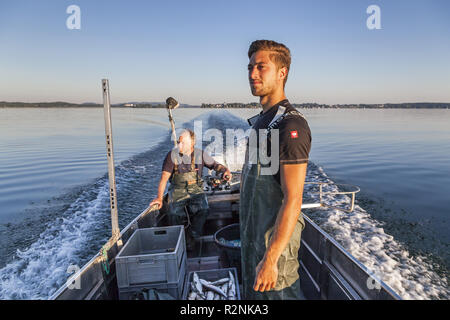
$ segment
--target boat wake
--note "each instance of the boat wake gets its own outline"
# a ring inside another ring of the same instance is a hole
[[[33,209],[36,217],[35,221],[27,221],[17,225],[9,224],[4,233],[9,234],[16,232],[22,233],[26,230],[33,230],[30,225],[35,224],[44,224],[39,228],[44,230],[40,233],[31,236],[32,240],[25,248],[16,250],[11,256],[8,263],[0,269],[0,299],[47,299],[67,281],[74,271],[73,266],[80,268],[94,256],[109,238],[111,231],[108,185],[108,178],[106,174],[92,183],[87,185],[77,187],[70,191],[71,195],[63,195],[59,198],[53,199],[53,202],[67,201],[65,206],[45,207],[37,207]],[[121,228],[125,227],[134,217],[145,209],[156,194],[158,181],[162,163],[161,154],[170,151],[170,139],[159,144],[153,149],[126,160],[116,166],[116,180],[118,201],[119,223]],[[48,213],[49,209],[55,212]],[[13,244],[18,247],[17,243]]]
[[[350,213],[343,210],[324,208],[313,210],[304,210],[311,219],[335,239],[352,255],[369,269],[370,273],[387,284],[399,295],[404,299],[448,299],[450,295],[448,284],[448,278],[436,269],[440,269],[429,258],[419,254],[412,255],[405,246],[400,243],[392,236],[386,233],[383,228],[383,224],[375,219],[363,208],[356,204],[354,210]],[[313,163],[309,163],[307,181],[323,182],[327,184],[322,191],[327,192],[338,192],[338,185],[329,178],[321,167],[317,166]],[[336,207],[347,207],[351,197],[345,195],[335,196],[331,195],[323,195],[323,201],[326,205]],[[308,197],[318,202],[318,195],[312,191],[312,187],[305,186],[305,194],[309,193]]]
[[[48,299],[59,287],[63,285],[71,274],[67,272],[69,267],[75,265],[81,267],[95,255],[111,234],[108,186],[108,179],[106,174],[89,184],[75,188],[71,191],[71,196],[63,195],[58,199],[65,204],[56,208],[52,214],[48,214],[48,208],[36,208],[35,216],[40,217],[41,231],[35,235],[30,235],[29,243],[12,254],[5,265],[0,270],[0,299]],[[435,271],[436,267],[423,256],[410,254],[405,247],[384,231],[382,224],[357,204],[354,211],[350,213],[336,209],[305,210],[304,212],[343,246],[349,252],[404,299],[449,299],[448,278]],[[118,201],[119,223],[121,228],[125,227],[134,217],[145,209],[156,194],[163,158],[172,146],[169,133],[167,138],[149,150],[134,156],[116,166],[116,177]],[[194,120],[201,121],[204,129],[214,128],[224,131],[228,128],[247,130],[248,126],[245,120],[221,109],[204,114],[183,126],[192,128]],[[216,159],[225,163],[235,172],[242,167],[245,148],[245,141],[237,139],[232,151],[227,149],[224,154],[215,154]],[[323,169],[310,162],[308,166],[307,181],[323,182],[327,183],[326,191],[336,190],[337,186],[326,174]],[[324,195],[323,201],[330,206],[345,206],[350,199],[344,195],[338,196]],[[8,225],[5,233],[24,232],[25,225]],[[305,198],[317,201],[317,196],[310,187],[305,186]]]

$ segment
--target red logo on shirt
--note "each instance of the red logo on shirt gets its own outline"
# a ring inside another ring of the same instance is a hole
[[[291,138],[294,138],[292,139],[298,138],[298,134],[297,131],[291,131],[290,130]]]

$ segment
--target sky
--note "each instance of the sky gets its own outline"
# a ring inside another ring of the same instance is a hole
[[[77,103],[102,101],[101,79],[109,78],[112,104],[133,101],[164,101],[169,96],[173,96],[181,103],[194,104],[232,102],[258,102],[258,98],[251,95],[247,76],[248,48],[251,42],[258,39],[268,39],[283,43],[291,49],[292,61],[285,94],[293,104],[311,102],[331,104],[363,103],[450,102],[450,0],[395,0],[297,1],[197,0],[171,1],[29,0],[0,0],[0,101],[46,102],[65,101]],[[66,11],[71,4],[80,7],[80,29],[68,29],[66,23],[70,15]],[[366,11],[371,4],[380,7],[380,29],[369,29],[366,22],[370,16]]]

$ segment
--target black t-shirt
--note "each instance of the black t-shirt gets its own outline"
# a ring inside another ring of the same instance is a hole
[[[309,154],[311,147],[311,134],[309,126],[306,119],[304,117],[296,115],[287,115],[281,122],[272,129],[279,129],[279,164],[294,164],[307,163],[309,158]],[[286,108],[286,112],[297,110],[285,99],[276,104],[264,113],[261,111],[258,118],[252,127],[257,133],[261,129],[267,129],[270,123],[277,113],[278,111],[278,106],[282,106]],[[267,143],[267,154],[270,158],[271,143],[270,134]],[[280,172],[278,170],[274,177],[280,183]],[[258,149],[260,145],[258,140]]]
[[[217,171],[222,172],[227,169],[216,161],[206,152],[200,149],[196,148],[194,152],[192,152],[190,156],[180,156],[177,161],[178,161],[178,173],[185,173],[191,171],[191,165],[192,157],[196,156],[195,163],[195,169],[198,175],[202,176],[203,167]],[[178,152],[177,148],[172,150],[168,152],[163,163],[162,170],[173,174],[175,166],[171,155],[173,151],[175,153]]]

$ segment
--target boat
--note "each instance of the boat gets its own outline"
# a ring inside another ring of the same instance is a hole
[[[402,300],[386,283],[373,275],[364,265],[348,252],[334,239],[303,213],[305,227],[302,233],[299,254],[299,272],[301,289],[306,300]],[[120,297],[117,282],[115,259],[122,248],[136,230],[168,225],[167,218],[168,206],[166,193],[161,209],[154,206],[146,208],[131,221],[120,233],[118,229],[111,131],[111,120],[109,110],[109,86],[106,78],[102,82],[105,110],[105,127],[107,146],[110,189],[112,225],[112,236],[94,257],[68,279],[49,299],[54,300],[116,300]],[[204,230],[204,235],[196,243],[194,250],[187,252],[187,271],[222,269],[230,267],[230,263],[214,238],[214,234],[223,227],[239,222],[240,172],[234,172],[232,182],[220,181],[211,175],[205,179],[204,188],[209,204],[209,213]],[[316,184],[318,188],[319,203],[302,203],[302,209],[314,209],[328,206],[322,200],[324,183],[316,182],[307,182],[304,184]],[[359,189],[355,187],[349,190],[334,193],[350,195],[350,207],[338,209],[353,211],[355,196]],[[171,111],[168,118],[172,120]]]

